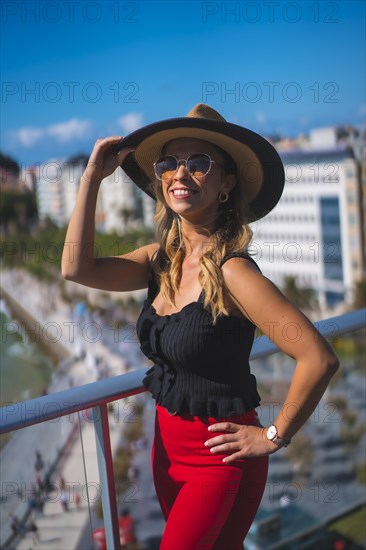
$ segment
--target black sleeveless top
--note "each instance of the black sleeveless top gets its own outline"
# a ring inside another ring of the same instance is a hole
[[[248,361],[254,338],[255,326],[247,319],[234,316],[220,316],[213,326],[211,312],[203,306],[204,289],[201,293],[197,301],[189,303],[178,312],[162,316],[157,314],[152,303],[160,290],[154,276],[149,282],[148,295],[136,324],[136,329],[141,345],[141,350],[154,364],[146,373],[143,384],[152,394],[158,404],[177,414],[184,413],[199,416],[213,416],[224,417],[241,414],[260,405],[260,397],[257,392],[255,376],[251,374]],[[221,265],[231,257],[242,257],[254,261],[247,253],[234,253],[229,255],[222,261]]]

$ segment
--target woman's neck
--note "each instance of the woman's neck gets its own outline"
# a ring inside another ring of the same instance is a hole
[[[212,233],[213,228],[204,227],[201,225],[197,226],[185,220],[181,220],[181,235],[184,245],[186,253],[186,257],[192,257],[201,258],[204,253],[207,252],[208,248],[212,246],[210,241],[210,237]]]

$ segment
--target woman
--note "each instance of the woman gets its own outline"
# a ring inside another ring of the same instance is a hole
[[[287,445],[315,408],[339,364],[329,346],[310,323],[260,271],[247,252],[252,233],[247,223],[265,216],[278,202],[284,186],[283,165],[274,148],[262,137],[244,128],[226,122],[220,114],[206,105],[199,104],[186,117],[161,121],[138,130],[125,138],[113,137],[97,141],[81,182],[79,194],[66,237],[66,244],[72,244],[73,258],[64,250],[62,262],[63,276],[82,284],[106,290],[127,291],[148,287],[148,296],[137,323],[137,330],[142,350],[154,363],[143,381],[156,400],[155,438],[152,451],[154,480],[160,505],[167,521],[161,545],[162,550],[226,549],[239,550],[260,504],[267,476],[268,455]],[[102,179],[114,171],[119,164],[135,183],[156,200],[157,242],[118,257],[92,258],[82,253],[94,242],[94,214],[98,188]],[[259,327],[286,353],[296,360],[296,369],[285,403],[272,426],[261,427],[255,410],[261,402],[248,363],[255,327]],[[300,337],[295,342],[285,338],[289,326],[295,326]]]

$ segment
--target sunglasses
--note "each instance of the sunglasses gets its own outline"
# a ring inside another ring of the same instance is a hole
[[[202,177],[208,174],[213,164],[218,164],[207,154],[200,153],[191,155],[186,159],[178,159],[174,156],[170,155],[164,156],[158,159],[154,164],[154,168],[155,176],[160,180],[168,181],[172,179],[179,168],[180,163],[184,163],[186,168],[191,176],[198,177]]]

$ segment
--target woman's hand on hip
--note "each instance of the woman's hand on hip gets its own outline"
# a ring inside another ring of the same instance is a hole
[[[207,429],[212,433],[216,431],[229,433],[219,435],[207,440],[204,445],[209,448],[213,454],[220,453],[232,453],[223,459],[226,464],[236,460],[251,457],[263,456],[271,454],[277,451],[279,447],[265,436],[265,428],[249,425],[242,425],[229,422],[221,422],[212,425]]]
[[[99,184],[103,179],[113,173],[117,167],[121,165],[127,155],[134,150],[132,147],[121,148],[117,153],[114,147],[124,139],[120,136],[112,136],[107,138],[99,139],[96,141],[83,175],[83,179],[91,183],[95,183]]]

